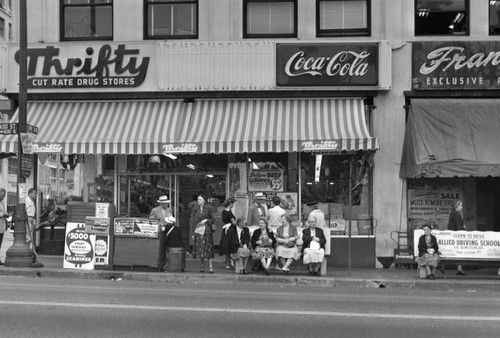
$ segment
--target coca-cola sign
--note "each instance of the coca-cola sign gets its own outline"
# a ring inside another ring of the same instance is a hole
[[[277,86],[378,86],[378,43],[356,44],[317,44],[277,44]]]
[[[446,41],[434,41],[432,42],[414,42],[412,53],[412,89],[417,90],[444,89],[494,89],[498,90],[500,87],[500,41]]]

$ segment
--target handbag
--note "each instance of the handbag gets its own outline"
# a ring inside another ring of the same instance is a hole
[[[295,245],[295,243],[293,242],[287,242],[286,246],[289,248],[293,248]]]

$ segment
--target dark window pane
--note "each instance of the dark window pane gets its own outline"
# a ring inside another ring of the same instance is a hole
[[[65,10],[65,38],[106,37],[112,37],[112,6],[101,6],[96,8],[86,7],[67,7]]]
[[[500,1],[498,0],[496,1],[489,1],[489,29],[490,35],[500,35]]]
[[[468,2],[465,0],[416,0],[415,17],[415,35],[463,35],[467,34],[468,22]]]

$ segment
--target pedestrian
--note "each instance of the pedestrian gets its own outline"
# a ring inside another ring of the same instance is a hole
[[[303,247],[302,245],[303,257],[303,263],[308,265],[308,275],[320,276],[320,268],[325,256],[325,250],[326,238],[321,228],[317,227],[317,218],[313,216],[309,216],[308,223],[307,221],[309,227],[303,230],[302,233]]]
[[[458,200],[453,203],[453,208],[449,215],[448,226],[447,225],[448,230],[456,231],[467,230],[466,226],[463,221],[463,218],[461,213],[463,209],[463,205],[462,201]],[[457,266],[457,270],[456,274],[459,275],[466,275],[466,274],[463,270],[462,265],[458,264]]]
[[[236,201],[232,196],[223,202],[222,220],[223,224],[221,238],[219,248],[219,255],[225,256],[225,269],[232,269],[234,264],[231,258],[231,254],[229,250],[229,237],[227,236],[228,230],[232,227],[236,227],[236,218],[231,210],[233,208]]]
[[[291,217],[284,213],[281,217],[281,221],[282,225],[277,228],[277,238],[276,257],[279,259],[283,266],[282,269],[285,273],[289,273],[290,270],[289,267],[294,260],[298,260],[300,257],[300,253],[296,245],[296,243],[298,236],[297,228],[291,224]]]
[[[286,211],[280,206],[281,204],[281,198],[277,195],[273,196],[272,201],[273,206],[269,211],[269,226],[272,227],[278,227],[282,225],[282,216],[286,214]]]
[[[275,254],[274,248],[276,243],[276,239],[273,232],[268,230],[268,222],[266,218],[262,217],[259,222],[259,228],[254,231],[251,238],[251,246],[253,250],[252,256],[254,260],[260,261],[263,268],[266,274],[269,275],[269,270]]]
[[[246,267],[250,254],[250,235],[249,230],[246,226],[246,222],[245,218],[241,217],[237,219],[237,226],[229,229],[227,235],[229,239],[229,250],[231,253],[231,257],[235,262],[235,273],[246,274]]]
[[[149,218],[159,220],[160,224],[165,227],[166,223],[167,216],[168,217],[172,216],[172,214],[170,206],[170,202],[169,198],[165,195],[161,195],[157,201],[159,205],[151,210],[151,212]]]
[[[431,234],[431,227],[426,224],[421,227],[424,231],[424,235],[419,238],[418,247],[419,257],[416,259],[420,266],[424,266],[426,270],[426,279],[435,279],[435,271],[439,264],[440,257],[439,256],[439,249],[436,237]]]
[[[6,191],[4,188],[0,188],[0,250],[1,248],[4,234],[7,229],[7,222],[6,218],[10,216],[11,215],[6,212],[6,208],[3,201],[6,195]],[[4,263],[0,261],[0,265],[3,265]]]
[[[30,188],[28,191],[28,195],[26,198],[25,204],[28,221],[26,224],[26,241],[32,250],[32,258],[33,262],[30,266],[36,268],[43,267],[43,264],[39,262],[38,256],[36,251],[33,234],[36,229],[36,206],[35,206],[37,195],[37,190],[34,188]]]
[[[263,193],[259,192],[254,195],[254,202],[249,209],[248,214],[248,223],[247,221],[248,226],[259,226],[259,221],[261,217],[268,217],[268,208],[266,204],[266,198]]]
[[[206,204],[207,200],[207,196],[203,194],[199,194],[197,197],[197,205],[193,209],[191,217],[191,226],[193,230],[193,234],[194,246],[193,255],[195,259],[198,258],[201,264],[200,270],[201,274],[205,272],[205,259],[208,259],[209,269],[209,273],[214,273],[212,259],[214,258],[213,237],[213,233],[215,230],[215,224],[212,209]]]

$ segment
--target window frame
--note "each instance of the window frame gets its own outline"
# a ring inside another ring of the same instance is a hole
[[[417,20],[416,20],[418,13],[417,4],[419,0],[414,0],[414,32],[413,32],[415,37],[430,37],[451,36],[470,36],[470,29],[471,25],[470,20],[470,1],[468,0],[463,0],[465,9],[467,23],[466,21],[466,30],[465,34],[459,33],[461,34],[417,34]]]
[[[274,38],[298,38],[298,0],[243,0],[243,39],[250,38],[264,39],[267,38],[271,39]],[[259,2],[282,2],[293,3],[294,14],[293,25],[293,32],[284,34],[254,34],[247,32],[248,16],[248,3],[257,3]]]
[[[94,3],[90,2],[88,3],[68,4],[64,4],[65,0],[60,0],[60,41],[106,41],[113,40],[114,36],[114,0],[109,0],[112,2],[106,3]],[[111,36],[87,37],[65,37],[65,8],[70,7],[103,7],[107,7],[111,5],[111,13],[112,11],[111,20]],[[89,1],[95,1],[91,0]]]
[[[488,3],[488,35],[491,36],[500,36],[500,32],[498,33],[492,33],[491,30],[492,25],[491,24],[490,19],[491,15],[492,7],[491,3]],[[499,24],[496,26],[500,28],[500,21],[499,19]],[[500,7],[499,8],[500,10]]]
[[[199,0],[181,0],[163,1],[159,0],[155,1],[147,0],[143,0],[143,14],[144,18],[143,21],[144,25],[143,30],[143,36],[144,40],[168,40],[191,39],[199,39]],[[148,17],[148,9],[150,5],[160,5],[163,4],[168,4],[172,5],[179,4],[195,4],[196,14],[195,19],[196,33],[193,35],[158,35],[150,36],[148,33],[149,24]]]
[[[320,26],[320,2],[349,1],[347,0],[316,0],[316,37],[320,38],[329,37],[336,37],[363,36],[370,37],[372,33],[371,30],[371,0],[365,0],[367,7],[367,27],[365,28],[334,29],[321,29]]]

